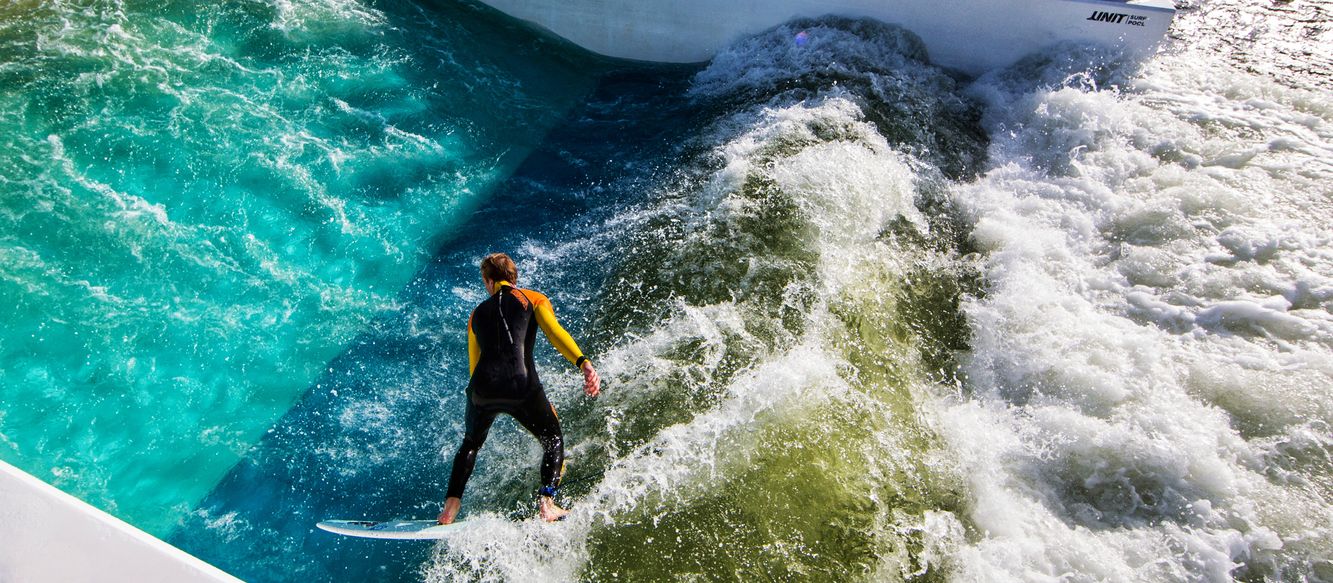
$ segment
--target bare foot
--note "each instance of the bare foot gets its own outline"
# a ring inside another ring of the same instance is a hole
[[[569,511],[561,508],[556,505],[551,497],[541,496],[539,504],[539,513],[543,521],[552,522],[560,520],[570,513]]]
[[[451,497],[446,500],[442,511],[437,518],[438,524],[449,524],[453,522],[461,507],[461,499],[456,497]]]

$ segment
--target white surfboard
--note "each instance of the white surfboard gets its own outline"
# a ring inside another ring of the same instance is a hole
[[[448,525],[440,525],[434,520],[397,520],[383,521],[345,520],[328,520],[317,523],[317,527],[328,532],[355,537],[382,539],[419,540],[440,539],[452,532],[456,532],[463,527],[465,521],[457,521]]]

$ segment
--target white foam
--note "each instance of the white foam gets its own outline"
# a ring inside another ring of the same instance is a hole
[[[297,33],[312,34],[327,34],[334,31],[361,32],[384,24],[387,20],[383,13],[373,8],[368,7],[358,0],[304,0],[295,2],[288,0],[269,0],[277,13],[271,26],[290,35]]]
[[[752,467],[762,424],[809,417],[812,410],[831,401],[866,412],[883,407],[847,385],[843,357],[826,349],[828,339],[841,324],[820,302],[802,314],[806,330],[787,345],[772,346],[751,333],[757,316],[741,296],[705,306],[676,302],[670,315],[643,336],[630,336],[597,358],[600,373],[615,382],[598,401],[605,412],[607,443],[613,461],[590,493],[578,500],[574,514],[559,524],[545,525],[534,519],[515,523],[484,512],[467,518],[481,523],[442,542],[426,572],[431,582],[471,577],[487,580],[575,579],[590,557],[587,541],[599,529],[614,528],[624,520],[662,520],[674,510],[715,492],[717,485]],[[761,176],[777,183],[814,226],[805,242],[821,254],[818,277],[828,298],[837,296],[845,286],[857,283],[850,265],[884,258],[879,236],[889,222],[903,215],[922,221],[912,203],[914,175],[907,164],[861,116],[861,109],[837,92],[827,98],[738,112],[717,124],[705,137],[713,142],[721,167],[684,203],[668,197],[656,213],[681,213],[692,232],[708,233],[710,225],[725,224],[750,210],[742,188],[748,178]],[[626,412],[654,398],[654,391],[688,391],[697,389],[717,392],[715,406],[689,414],[684,422],[661,428],[643,443],[620,450],[616,440],[626,428]],[[921,517],[883,516],[877,529],[928,532],[929,553],[919,563],[941,562],[961,537],[962,525],[947,511]],[[893,427],[866,446],[886,467],[867,470],[876,473],[908,462]],[[756,362],[732,377],[715,377],[739,344]],[[899,572],[907,560],[886,554],[880,569],[887,573]],[[687,341],[693,354],[685,364],[669,355]],[[815,128],[839,128],[837,140],[816,139]],[[683,370],[698,386],[670,381]],[[802,143],[801,147],[775,151],[774,145]],[[582,444],[569,446],[575,464]]]
[[[923,534],[919,562],[948,565],[961,581],[1226,581],[1240,575],[1313,579],[1329,569],[1333,516],[1328,485],[1333,419],[1333,342],[1328,329],[1333,268],[1328,158],[1333,110],[1326,96],[1282,88],[1199,54],[1169,54],[1140,78],[1061,70],[1057,58],[1040,70],[982,79],[972,90],[986,105],[992,164],[977,182],[957,186],[953,198],[973,228],[986,293],[964,303],[972,349],[962,357],[966,382],[959,394],[915,401],[921,420],[943,436],[966,481],[967,515],[932,510],[919,517],[881,517],[884,527]],[[655,433],[646,443],[611,452],[611,466],[566,522],[552,526],[479,513],[480,526],[437,547],[430,580],[577,579],[589,558],[588,537],[633,513],[655,522],[674,506],[706,495],[746,460],[759,419],[807,414],[810,407],[843,399],[858,405],[827,342],[834,324],[824,304],[847,288],[849,266],[895,262],[878,237],[887,222],[901,216],[922,223],[911,202],[914,161],[892,150],[864,120],[851,92],[807,89],[803,102],[755,104],[718,122],[704,138],[719,165],[696,194],[663,202],[694,234],[748,210],[735,192],[757,174],[791,193],[816,234],[818,298],[803,316],[809,327],[785,349],[756,350],[758,361],[723,385],[716,405]],[[680,303],[651,333],[626,339],[599,358],[599,369],[626,389],[603,396],[608,433],[622,432],[626,411],[681,365],[664,354],[687,339],[698,345],[690,374],[708,375],[722,360],[728,342],[751,342],[742,301],[699,306]],[[769,54],[760,39],[721,59],[696,79],[695,96],[774,92],[792,77],[783,67],[811,67],[786,47]],[[878,442],[879,473],[895,463],[893,434]],[[907,577],[897,557],[884,554],[877,577]],[[843,139],[814,138],[816,124]],[[1033,77],[1054,82],[1053,88],[1033,87]]]
[[[948,408],[942,430],[965,463],[975,506],[969,517],[983,535],[957,553],[963,580],[1229,580],[1241,571],[1271,577],[1308,577],[1329,565],[1333,536],[1326,461],[1328,438],[1317,431],[1328,427],[1333,386],[1333,337],[1327,291],[1333,283],[1327,189],[1333,178],[1327,159],[1333,131],[1328,99],[1266,83],[1203,55],[1187,53],[1164,57],[1125,91],[1088,92],[1087,87],[1019,88],[998,77],[980,81],[974,93],[989,102],[992,167],[980,181],[958,188],[955,199],[976,226],[972,237],[983,248],[986,294],[964,306],[974,337],[965,365],[971,397]]]

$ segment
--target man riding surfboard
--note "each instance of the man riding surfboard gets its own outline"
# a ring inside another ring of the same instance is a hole
[[[461,496],[474,467],[477,453],[486,439],[490,426],[498,414],[508,414],[538,439],[542,446],[541,486],[538,492],[538,509],[542,520],[551,521],[562,519],[569,512],[556,505],[553,498],[564,468],[563,438],[557,414],[547,397],[536,370],[532,355],[537,329],[541,330],[560,353],[584,374],[584,394],[595,398],[600,392],[600,379],[592,364],[556,319],[549,299],[539,292],[514,287],[518,277],[516,265],[504,252],[486,256],[481,263],[481,275],[489,297],[474,309],[468,323],[468,345],[470,368],[463,441],[455,457],[444,506],[437,520],[441,524],[451,524],[461,508]]]

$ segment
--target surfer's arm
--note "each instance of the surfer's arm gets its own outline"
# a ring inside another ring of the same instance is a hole
[[[472,320],[470,316],[467,329],[468,344],[469,366],[469,373],[470,377],[474,373],[480,357],[480,348],[476,337],[472,329]]]
[[[555,316],[549,300],[542,295],[535,302],[534,311],[538,325],[551,343],[566,359],[577,367],[581,367],[587,359],[583,354],[575,341],[559,323]]]
[[[580,369],[584,376],[584,392],[590,397],[597,397],[600,393],[600,377],[589,359],[584,355],[568,332],[556,320],[553,309],[548,299],[544,295],[534,293],[537,298],[533,307],[535,317],[539,326],[548,339],[559,352],[576,367]]]

